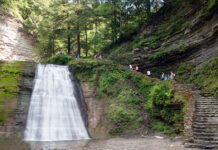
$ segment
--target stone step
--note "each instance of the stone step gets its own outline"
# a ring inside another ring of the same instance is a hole
[[[212,141],[218,141],[218,136],[208,136],[210,137],[206,136],[194,136],[196,135],[193,136],[194,140],[199,140]]]
[[[196,136],[200,136],[213,137],[218,137],[218,133],[211,133],[203,131],[201,132],[197,132],[193,131],[193,135]]]
[[[217,120],[218,122],[218,117],[213,116],[209,117],[205,116],[207,117],[202,116],[202,117],[199,116],[195,119],[200,120],[212,120],[212,118],[215,122]]]
[[[213,103],[217,104],[218,100],[198,100],[196,101],[197,105],[199,103]]]
[[[216,127],[210,126],[212,127],[208,126],[204,126],[200,127],[200,126],[193,125],[193,131],[197,132],[201,132],[210,133],[218,133],[217,131],[218,129],[218,127]]]
[[[209,107],[207,106],[212,107],[218,107],[218,104],[212,103],[196,103],[196,105],[194,106],[201,107]]]
[[[196,98],[196,102],[217,102],[218,100],[217,98]]]
[[[217,98],[209,98],[211,99],[205,98],[197,98],[197,100],[196,98],[197,102],[217,102],[218,100]]]
[[[193,123],[204,124],[206,124],[211,123],[209,122],[206,120],[207,121],[203,120],[197,120]],[[214,122],[214,124],[215,124],[215,123]]]
[[[211,105],[213,106],[214,104],[215,106],[218,105],[218,102],[197,102],[197,106],[206,105],[212,106]]]
[[[200,96],[196,98],[200,99],[218,99],[217,97],[206,97],[205,97]]]
[[[218,111],[210,110],[198,110],[197,109],[196,114],[218,114]]]
[[[214,103],[218,102],[218,99],[197,99],[196,102],[199,103],[201,102],[204,103],[210,102],[208,103],[212,102]]]
[[[203,107],[209,108],[207,107],[214,108],[218,108],[218,105],[197,105],[197,108],[205,108]]]
[[[194,139],[194,143],[205,145],[212,145],[210,144],[214,145],[217,145],[218,147],[218,141],[204,140]]]
[[[212,111],[217,112],[218,110],[218,106],[217,108],[209,107],[196,107],[196,110],[199,111]]]
[[[213,123],[203,122],[204,123],[195,121],[193,124],[193,125],[206,126],[218,126],[218,121],[217,123]]]
[[[214,133],[212,134],[217,133],[218,133],[218,129],[216,128],[203,128],[205,129],[201,128],[194,128],[193,126],[193,132],[206,133]]]
[[[214,113],[197,113],[196,115],[197,119],[199,117],[218,117],[218,114]]]
[[[218,148],[218,146],[216,145],[211,145],[213,144],[208,145],[204,145],[196,143],[185,143],[184,147],[187,148],[194,148],[207,149],[213,149]]]
[[[197,100],[196,103],[217,103],[218,101],[218,100]]]
[[[208,109],[197,109],[196,111],[197,113],[201,112],[205,113],[209,112],[207,113],[218,113],[218,110],[215,110],[211,109],[211,111],[208,107]]]
[[[216,98],[218,97],[208,96],[209,97],[202,96],[198,96],[198,98]]]
[[[202,129],[207,128],[218,128],[218,125],[216,124],[209,124],[203,125],[195,124],[194,122],[193,127],[193,128],[197,128],[201,129],[202,127]]]

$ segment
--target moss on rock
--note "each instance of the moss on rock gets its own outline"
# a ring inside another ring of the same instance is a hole
[[[22,67],[23,63],[21,62],[13,62],[11,63],[0,63],[0,124],[3,125],[6,123],[11,116],[16,106],[17,101],[18,97],[19,86],[21,79],[22,71]]]

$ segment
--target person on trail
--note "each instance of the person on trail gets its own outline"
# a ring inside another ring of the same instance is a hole
[[[165,79],[165,75],[162,71],[161,78],[161,80],[164,80]]]
[[[133,66],[130,64],[129,66],[130,70],[133,70]]]
[[[171,80],[171,75],[169,73],[167,76],[167,80]]]
[[[103,58],[101,54],[100,53],[98,58],[101,60]]]
[[[147,76],[151,76],[151,71],[149,70],[147,70]]]
[[[80,55],[78,53],[76,57],[78,60],[80,57]]]
[[[164,80],[168,80],[168,78],[166,74],[164,77]]]
[[[135,68],[136,71],[139,71],[139,67],[137,65]]]
[[[171,75],[170,76],[171,80],[175,80],[175,72],[174,74],[171,70]]]

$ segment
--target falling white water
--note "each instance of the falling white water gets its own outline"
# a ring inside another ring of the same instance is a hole
[[[34,88],[31,99],[26,129],[24,135],[24,140],[29,141],[63,141],[76,140],[89,139],[79,108],[76,98],[74,94],[74,87],[71,81],[70,76],[70,72],[66,66],[50,65],[38,65]]]

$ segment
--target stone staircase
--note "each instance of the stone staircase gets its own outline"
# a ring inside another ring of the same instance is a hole
[[[218,98],[212,97],[204,97],[199,95],[196,99],[196,105],[194,119],[192,128],[193,130],[193,138],[191,139],[186,143],[185,142],[185,147],[193,148],[210,149],[218,149]]]

